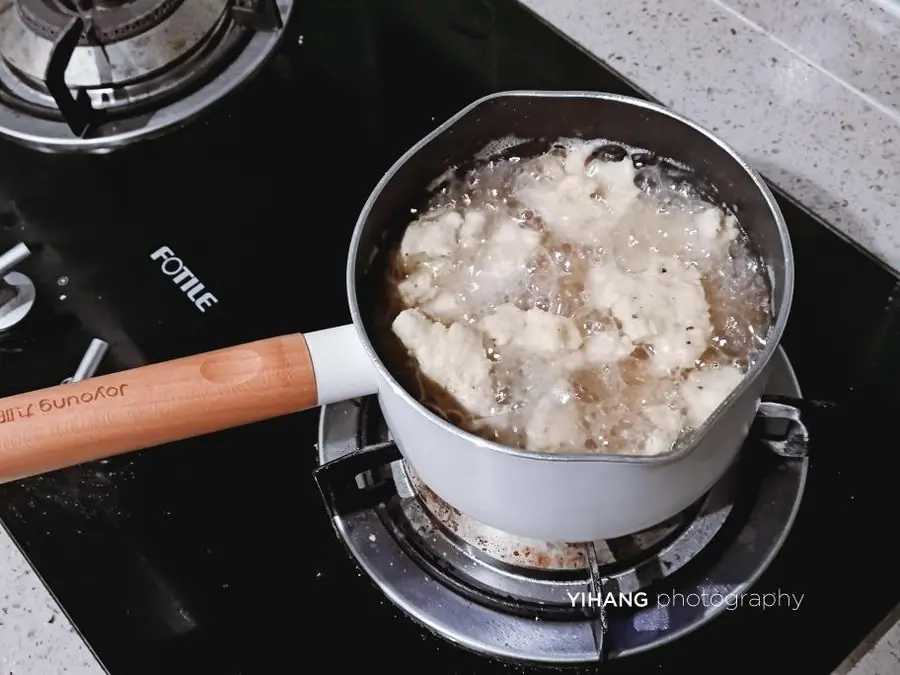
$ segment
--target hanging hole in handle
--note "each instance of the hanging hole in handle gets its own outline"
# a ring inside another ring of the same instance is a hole
[[[764,396],[758,407],[758,417],[752,428],[753,436],[779,456],[790,458],[807,458],[810,436],[807,423],[813,414],[833,408],[833,403],[778,396]]]

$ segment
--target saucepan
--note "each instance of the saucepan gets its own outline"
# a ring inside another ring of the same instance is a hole
[[[686,509],[711,488],[734,462],[759,412],[796,419],[797,411],[789,405],[761,402],[773,355],[782,336],[791,306],[794,269],[789,237],[778,205],[761,177],[721,140],[678,114],[646,101],[605,93],[516,91],[490,95],[469,105],[406,152],[377,184],[359,216],[350,246],[346,277],[352,324],[321,331],[282,336],[24,394],[0,400],[0,480],[7,481],[349,399],[377,394],[383,414],[400,453],[419,478],[444,500],[476,520],[506,532],[541,540],[574,542],[613,538],[644,530]],[[492,141],[512,136],[525,139],[606,138],[677,160],[712,182],[722,202],[733,207],[767,265],[772,291],[773,323],[766,347],[746,377],[702,427],[670,453],[658,456],[541,453],[505,447],[465,432],[428,410],[400,385],[379,356],[371,332],[377,269],[372,263],[388,232],[406,225],[410,204],[419,202],[428,184],[449,168],[467,163]]]

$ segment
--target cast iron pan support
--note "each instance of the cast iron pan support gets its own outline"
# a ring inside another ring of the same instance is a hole
[[[608,628],[607,617],[603,601],[609,591],[607,582],[601,575],[599,562],[594,543],[590,542],[584,545],[590,571],[589,594],[590,601],[585,611],[586,618],[590,620],[595,649],[598,656],[598,661],[604,661],[606,657],[606,650],[607,642],[605,638]],[[613,597],[617,597],[618,587],[613,591]],[[596,609],[590,606],[597,601]],[[614,581],[611,585],[617,585]]]
[[[371,477],[379,475],[378,469],[383,469],[393,462],[403,458],[393,441],[387,441],[365,446],[315,469],[314,476],[329,513],[333,517],[349,515],[373,508],[397,493],[389,471],[379,472],[389,477],[376,481],[364,481],[364,487],[357,481],[357,477],[364,474]],[[809,433],[806,422],[812,420],[835,407],[831,403],[779,396],[764,396],[759,406],[758,415],[751,431],[752,436],[781,457],[793,459],[808,457]],[[788,425],[784,430],[772,430],[766,420],[780,420]]]
[[[236,23],[260,32],[270,32],[279,30],[283,27],[280,13],[275,0],[235,0],[232,9],[232,15]]]
[[[94,122],[95,112],[86,90],[80,87],[74,97],[65,80],[66,71],[86,26],[84,19],[79,16],[73,16],[67,25],[60,33],[51,50],[44,78],[45,85],[56,104],[60,113],[74,135],[81,139]]]
[[[393,441],[364,446],[350,453],[317,468],[313,474],[331,518],[368,510],[389,499],[397,491],[391,477],[362,487],[357,483],[357,476],[364,474],[375,475],[376,470],[403,458]]]
[[[778,396],[764,396],[759,406],[756,420],[752,432],[756,438],[779,456],[787,458],[803,458],[808,456],[809,432],[805,422],[816,424],[816,418],[829,411],[835,406],[829,402],[800,399]],[[787,429],[776,433],[767,428],[766,420],[781,420],[787,424]]]

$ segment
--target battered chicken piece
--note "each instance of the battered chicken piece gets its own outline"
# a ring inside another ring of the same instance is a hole
[[[536,451],[564,452],[582,450],[588,435],[582,417],[577,407],[571,401],[572,394],[567,382],[560,382],[552,392],[540,398],[531,411],[526,427],[527,448]]]
[[[730,214],[725,214],[720,208],[709,208],[694,216],[693,223],[696,235],[693,241],[686,242],[685,247],[692,257],[698,260],[720,259],[727,254],[729,246],[736,238],[739,232],[736,218]]]
[[[707,241],[711,241],[717,238],[722,228],[724,215],[720,209],[711,207],[694,216],[694,222],[699,238]]]
[[[548,356],[577,349],[581,346],[582,340],[574,321],[570,318],[549,313],[536,308],[532,308],[525,312],[525,323],[523,331],[513,339],[513,344],[519,348],[532,353]]]
[[[585,360],[589,363],[595,365],[600,365],[614,363],[630,355],[634,347],[630,339],[620,334],[617,330],[610,329],[594,333],[587,338],[584,343]]]
[[[594,161],[589,164],[586,169],[587,176],[598,184],[599,190],[595,190],[594,194],[602,199],[613,215],[618,218],[626,214],[640,195],[640,190],[635,184],[636,171],[631,158],[626,158],[619,162]]]
[[[629,159],[618,162],[591,162],[586,168],[584,164],[587,153],[583,151],[569,152],[560,170],[557,158],[545,158],[546,169],[539,180],[527,175],[521,178],[517,187],[517,200],[540,216],[546,228],[561,240],[578,245],[595,245],[604,243],[611,229],[638,198],[640,191],[634,184],[635,170]]]
[[[719,366],[721,367],[707,367],[691,372],[681,387],[681,395],[686,405],[686,422],[692,429],[702,426],[724,400],[739,386],[743,379],[743,375],[740,370],[735,367]]]
[[[684,417],[683,411],[663,404],[649,405],[642,411],[644,416],[654,425],[654,429],[650,432],[643,447],[638,449],[635,454],[647,456],[659,455],[669,452],[680,435]]]
[[[623,333],[635,344],[644,344],[650,347],[652,363],[661,372],[692,366],[705,350],[712,330],[708,307],[699,273],[696,269],[684,266],[674,259],[656,261],[645,271],[633,273],[623,271],[614,263],[609,262],[591,267],[588,276],[591,302],[596,308],[609,311],[621,325]]]
[[[633,235],[642,245],[630,250],[620,242],[616,253],[626,259],[632,258],[636,252],[640,255],[653,250],[661,257],[677,257],[685,262],[693,261],[705,268],[711,263],[718,263],[727,258],[731,244],[739,234],[736,218],[716,207],[706,208],[698,213],[669,213],[663,222],[654,214],[654,204],[639,202],[633,212],[634,229],[621,232],[627,236]]]
[[[495,227],[476,262],[481,273],[496,283],[522,274],[526,265],[532,260],[540,247],[541,236],[539,232],[525,228],[511,220],[501,220]]]
[[[447,213],[436,220],[421,220],[411,225],[400,246],[407,256],[440,256],[426,260],[406,279],[399,286],[399,291],[407,306],[419,306],[430,317],[446,323],[463,320],[470,313],[478,314],[484,308],[502,302],[515,286],[527,277],[527,266],[540,248],[540,234],[508,219],[492,224],[481,211],[471,210],[462,215],[455,212]]]
[[[427,260],[421,264],[402,281],[398,285],[398,291],[405,304],[410,306],[425,302],[433,298],[438,293],[436,279],[450,267],[449,260],[445,259]]]
[[[433,322],[418,309],[412,308],[400,313],[392,324],[393,332],[417,361],[420,371],[450,394],[473,415],[484,416],[492,414],[496,406],[490,362],[487,358],[480,333],[465,324],[455,323],[448,328],[441,324]]]
[[[528,265],[535,257],[541,246],[541,236],[539,232],[522,227],[514,221],[506,219],[495,223],[487,239],[478,248],[468,268],[470,271],[465,292],[467,304],[473,311],[479,311],[502,302],[519,285],[524,283],[528,275]]]
[[[465,248],[474,248],[481,244],[484,238],[487,220],[484,214],[476,210],[470,210],[465,213],[463,222],[459,231],[459,245]]]
[[[554,152],[484,168],[457,183],[459,176],[447,175],[455,187],[435,196],[435,207],[408,227],[394,262],[408,273],[396,286],[406,309],[394,320],[393,331],[416,361],[421,376],[454,397],[464,410],[441,411],[464,414],[460,425],[490,439],[539,452],[606,452],[651,456],[669,453],[684,431],[701,426],[744,377],[741,368],[700,363],[713,338],[713,320],[726,337],[748,333],[728,329],[766,290],[734,278],[744,264],[744,242],[735,217],[713,203],[704,202],[683,184],[667,186],[668,175],[651,168],[636,171],[630,157],[618,162],[590,159],[592,151],[605,141],[561,140]],[[716,343],[721,358],[753,358],[750,346]],[[645,192],[635,185],[637,173],[662,184]],[[746,265],[747,274],[755,272],[755,259]]]
[[[460,320],[463,316],[465,311],[461,305],[460,300],[453,292],[443,292],[437,294],[430,300],[422,305],[423,311],[432,318],[445,322],[451,322]]]
[[[405,279],[398,284],[398,291],[403,301],[408,305],[413,305],[429,299],[435,292],[433,277],[430,271],[423,266],[418,268]]]
[[[553,314],[534,308],[524,311],[510,304],[506,304],[497,308],[494,313],[481,320],[481,327],[494,341],[498,347],[510,347],[542,356],[551,356],[578,349],[581,345],[582,339],[574,322],[570,318]]]
[[[526,312],[511,304],[505,304],[496,308],[494,312],[481,320],[480,327],[494,342],[496,346],[503,347],[512,342],[515,337],[523,331],[526,321]]]
[[[602,202],[611,214],[617,218],[625,214],[631,207],[640,194],[640,190],[635,184],[636,170],[630,157],[626,157],[620,161],[589,160],[591,153],[601,144],[577,142],[568,147],[564,163],[564,171],[568,176],[580,178],[589,189],[587,194],[592,200]]]
[[[421,256],[430,259],[451,255],[458,245],[458,233],[464,221],[463,217],[455,211],[445,211],[438,215],[430,214],[425,218],[415,221],[408,226],[401,241],[401,253],[404,257]]]

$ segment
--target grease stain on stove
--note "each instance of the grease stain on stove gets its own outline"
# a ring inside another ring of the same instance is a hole
[[[538,570],[582,570],[587,568],[587,552],[585,543],[545,542],[513,536],[476,521],[443,500],[427,486],[407,467],[406,472],[413,489],[428,511],[439,524],[466,544],[499,561],[516,566]],[[652,549],[675,531],[681,523],[680,515],[644,532],[609,542],[599,541],[593,543],[600,565],[613,565],[621,559]],[[416,528],[427,527],[431,522],[429,518],[427,523],[416,522]]]
[[[738,534],[738,541],[752,551],[755,545],[756,534],[754,529],[748,526]]]

